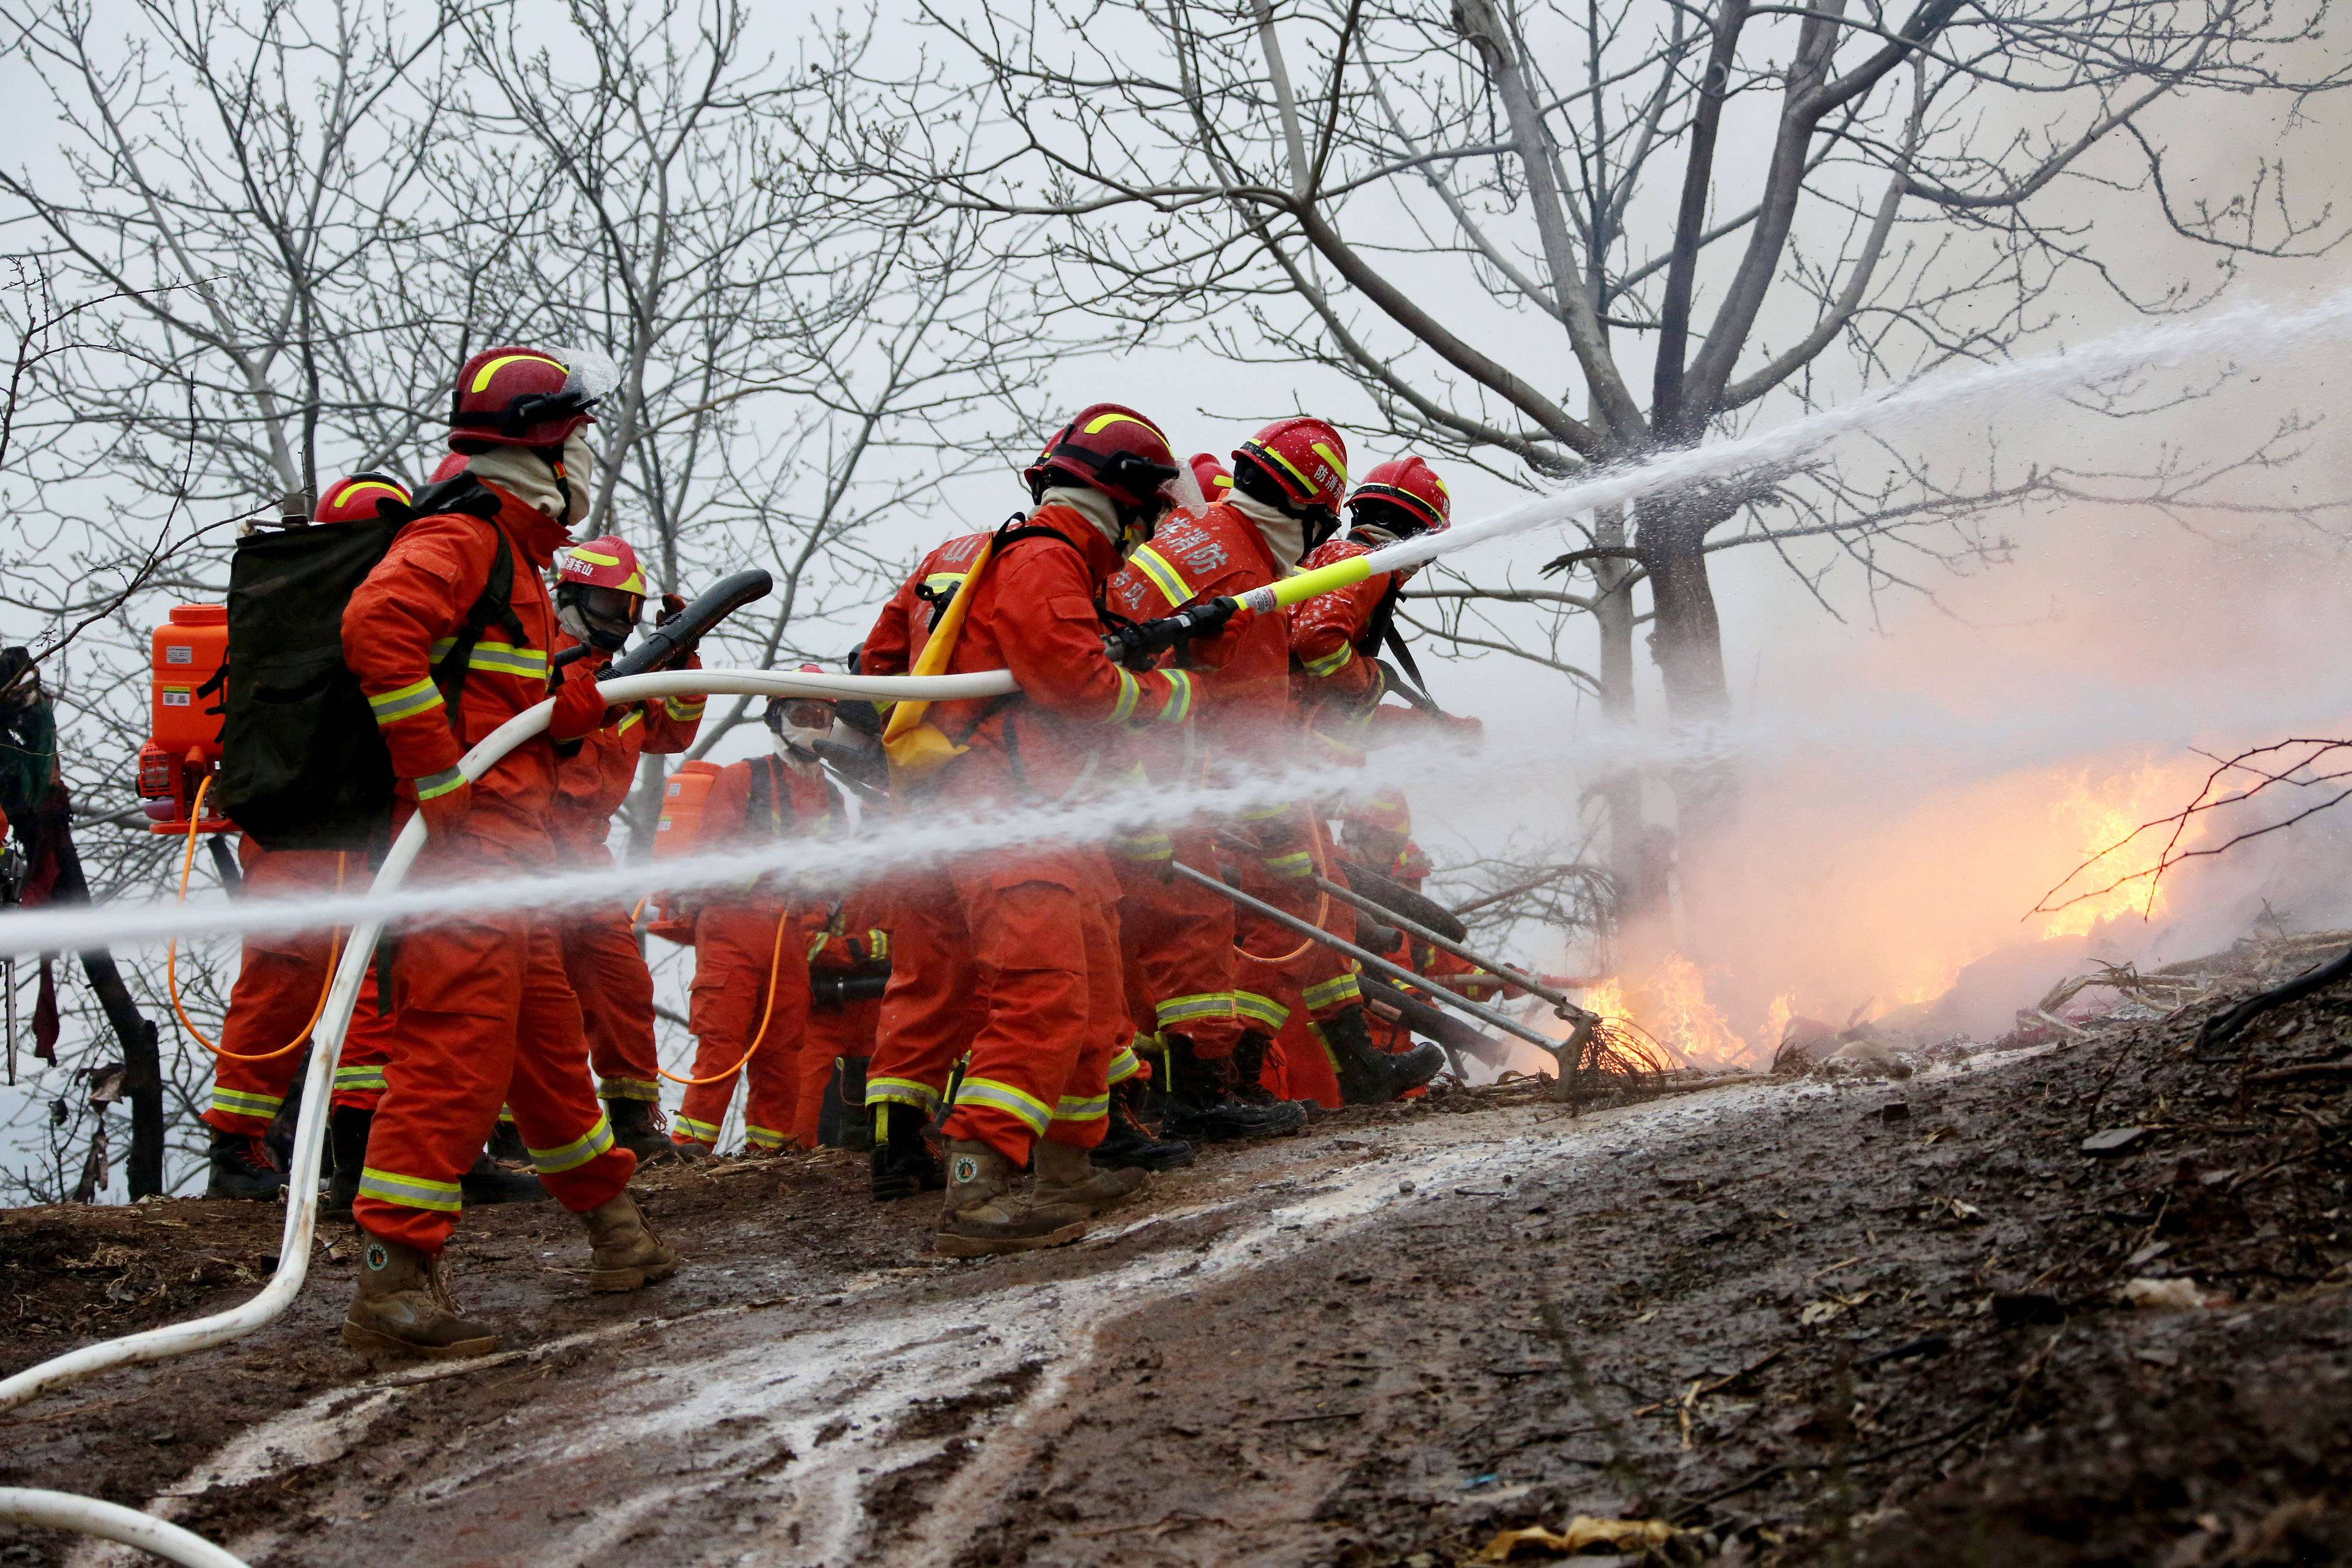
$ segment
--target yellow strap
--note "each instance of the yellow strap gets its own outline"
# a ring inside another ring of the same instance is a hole
[[[935,676],[941,674],[953,650],[982,573],[992,559],[995,538],[992,534],[977,554],[910,673],[917,677]],[[896,703],[882,737],[886,747],[921,723],[929,703],[909,699]]]

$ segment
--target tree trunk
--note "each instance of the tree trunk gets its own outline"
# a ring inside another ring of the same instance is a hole
[[[664,757],[646,753],[640,757],[639,772],[626,811],[629,831],[624,859],[632,864],[651,861],[655,836],[658,830],[667,777]]]
[[[1728,758],[1717,753],[1716,730],[1728,717],[1728,698],[1718,617],[1703,547],[1707,531],[1723,518],[1714,506],[1679,506],[1643,516],[1638,547],[1650,585],[1654,613],[1651,643],[1663,679],[1670,723],[1688,754],[1673,770],[1681,859],[1686,870],[1695,860],[1712,857],[1727,832],[1737,811],[1737,775]]]
[[[119,1041],[126,1069],[124,1089],[131,1105],[131,1143],[125,1167],[130,1199],[162,1194],[164,1126],[158,1030],[142,1016],[109,949],[99,946],[80,953],[84,972]],[[58,871],[51,902],[58,904],[89,903],[89,886],[71,835],[69,797],[62,786],[54,787],[43,810],[45,832],[51,834]]]
[[[1635,955],[1651,946],[1650,936],[1665,916],[1665,888],[1649,874],[1642,779],[1638,768],[1629,766],[1605,774],[1597,786],[1607,813],[1610,839],[1610,864],[1619,888],[1618,920],[1621,940]],[[1598,629],[1601,712],[1609,739],[1630,745],[1635,734],[1636,708],[1633,639],[1635,615],[1631,580],[1635,570],[1631,562],[1605,558],[1596,564],[1595,618]],[[1622,549],[1626,541],[1623,510],[1612,507],[1595,516],[1595,544]]]

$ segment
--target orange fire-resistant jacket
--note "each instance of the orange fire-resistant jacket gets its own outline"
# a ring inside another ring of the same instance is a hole
[[[357,676],[387,745],[404,801],[455,786],[457,763],[467,749],[508,719],[543,700],[558,630],[541,573],[565,534],[558,523],[492,485],[501,507],[494,521],[455,513],[424,517],[409,524],[348,602],[341,619],[345,662]],[[570,682],[562,688],[549,729],[512,751],[474,784],[468,831],[514,847],[545,843],[557,769],[556,742],[583,737],[600,726],[606,709],[593,682]],[[505,626],[491,625],[472,650],[456,716],[434,679],[434,665],[448,652],[488,580],[501,531],[514,558],[509,606],[522,632],[517,643]]]
[[[1053,533],[1001,546],[982,577],[945,673],[1010,670],[1021,688],[1018,695],[936,704],[926,716],[953,742],[970,747],[939,776],[939,793],[967,801],[1056,800],[1075,786],[1114,736],[1105,727],[1183,722],[1192,713],[1195,688],[1191,675],[1179,670],[1133,674],[1112,664],[1105,653],[1096,597],[1120,562],[1114,546],[1078,512],[1055,503],[1040,507],[1026,522]]]
[[[675,755],[692,747],[706,704],[701,695],[644,701],[628,705],[617,720],[587,735],[578,753],[560,763],[549,825],[560,859],[566,863],[604,863],[612,820],[634,785],[641,754]],[[593,680],[610,660],[591,655],[565,668],[568,680]],[[555,651],[559,654],[576,642],[559,629]],[[700,668],[698,655],[688,660],[688,668]]]
[[[1245,593],[1273,581],[1281,572],[1255,523],[1232,505],[1220,503],[1199,517],[1177,517],[1159,527],[1150,541],[1137,548],[1113,580],[1107,598],[1111,611],[1137,622],[1162,618],[1197,601]],[[1201,677],[1201,727],[1213,750],[1255,752],[1279,743],[1278,729],[1289,706],[1286,618],[1281,611],[1263,617],[1245,611],[1236,615],[1215,637],[1201,639],[1169,656],[1184,662]]]

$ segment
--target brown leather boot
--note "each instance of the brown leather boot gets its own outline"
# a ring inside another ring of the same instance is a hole
[[[604,1204],[580,1216],[593,1248],[589,1276],[590,1290],[603,1294],[631,1291],[676,1273],[681,1261],[677,1253],[665,1245],[625,1190]]]
[[[1042,1140],[1034,1147],[1033,1159],[1036,1178],[1031,1201],[1037,1207],[1075,1206],[1094,1216],[1128,1201],[1148,1186],[1150,1173],[1140,1167],[1097,1168],[1085,1149]]]
[[[488,1354],[497,1348],[497,1337],[490,1326],[461,1318],[446,1289],[439,1260],[403,1245],[363,1234],[357,1292],[340,1333],[346,1345],[363,1355],[451,1359]]]
[[[1067,1244],[1084,1236],[1087,1210],[1073,1206],[1040,1207],[1013,1197],[1012,1162],[982,1141],[952,1139],[948,1145],[948,1180],[945,1203],[935,1239],[935,1250],[949,1257],[975,1257],[1024,1251]]]

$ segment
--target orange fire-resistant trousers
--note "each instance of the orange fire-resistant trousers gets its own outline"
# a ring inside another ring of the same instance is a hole
[[[1273,1034],[1281,1021],[1261,1012],[1255,995],[1245,1012],[1234,989],[1236,907],[1231,901],[1171,873],[1171,861],[1215,875],[1213,833],[1205,828],[1129,834],[1112,841],[1109,858],[1119,888],[1118,938],[1127,967],[1128,1003],[1139,1031],[1188,1035],[1198,1056],[1213,1059],[1228,1056],[1247,1029]]]
[[[564,968],[581,1008],[590,1061],[601,1099],[658,1102],[653,980],[626,908],[614,909],[562,922],[559,933]]]
[[[1260,1082],[1277,1097],[1313,1102],[1326,1108],[1338,1109],[1342,1103],[1335,1062],[1318,1026],[1302,1013],[1294,1013],[1274,1040]]]
[[[1291,1012],[1303,1008],[1313,1019],[1323,1019],[1360,1000],[1354,962],[1335,950],[1245,908],[1236,916],[1234,986],[1239,1005],[1267,1033],[1279,1035]],[[1305,804],[1247,812],[1235,826],[1258,845],[1258,853],[1226,852],[1226,860],[1238,867],[1240,891],[1344,938],[1353,939],[1354,910],[1321,894],[1314,883],[1317,873],[1344,886],[1346,879],[1335,862],[1328,833],[1318,816]]]
[[[224,1133],[266,1134],[290,1090],[305,1052],[281,1050],[310,1026],[329,981],[332,936],[325,931],[257,934],[247,938],[220,1037],[214,1091],[202,1120]],[[391,1019],[378,1016],[373,971],[363,983],[338,1062],[331,1103],[373,1109],[382,1094]],[[240,841],[239,856],[247,893],[260,897],[331,893],[336,889],[338,854],[328,851],[266,851],[247,838]],[[362,886],[368,873],[359,855],[352,855],[343,870],[347,885]]]
[[[520,911],[468,914],[403,935],[394,968],[395,1005],[383,1096],[374,1117],[353,1218],[369,1234],[437,1255],[463,1209],[459,1176],[473,1163],[507,1103],[541,1180],[567,1209],[584,1213],[621,1193],[635,1166],[635,1155],[616,1145],[589,1076],[580,1009],[564,973],[556,930],[541,915]],[[419,880],[544,871],[544,859],[461,830],[427,846],[418,863]]]
[[[1115,921],[1116,881],[1100,849],[1083,845],[963,856],[950,865],[945,882],[903,892],[893,933],[893,972],[867,1082],[867,1103],[899,1103],[936,1112],[957,1057],[968,1049],[971,1059],[942,1130],[949,1138],[982,1140],[1018,1166],[1039,1137],[1086,1149],[1099,1144],[1108,1127],[1109,1085],[1141,1070],[1131,1051]]]
[[[810,1009],[804,936],[782,904],[760,899],[708,904],[698,916],[695,939],[696,970],[690,995],[689,1027],[698,1040],[691,1078],[714,1080],[691,1085],[672,1124],[673,1139],[715,1145],[739,1078],[748,1081],[743,1129],[748,1149],[779,1149],[793,1137],[800,1091],[800,1057]]]
[[[800,1086],[793,1124],[794,1141],[803,1148],[814,1148],[818,1143],[818,1121],[824,1093],[837,1058],[871,1056],[881,1014],[882,998],[868,997],[837,1007],[812,1007],[802,1050]]]

